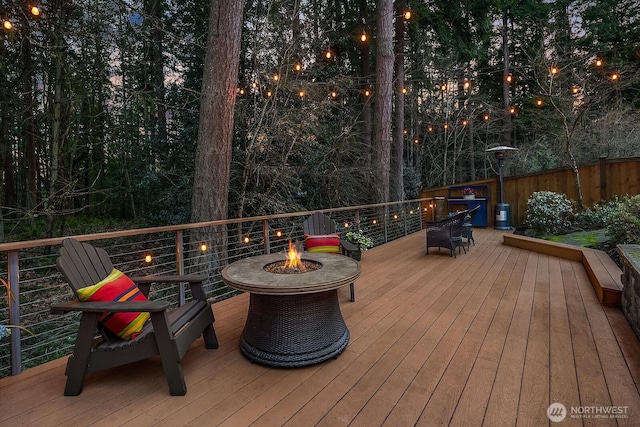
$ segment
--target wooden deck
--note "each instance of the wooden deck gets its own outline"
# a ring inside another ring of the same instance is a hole
[[[348,347],[337,359],[307,368],[277,369],[251,364],[238,351],[238,341],[247,311],[248,298],[244,295],[214,305],[220,349],[206,351],[198,340],[183,362],[188,391],[185,397],[170,397],[158,358],[90,376],[80,397],[63,397],[65,358],[0,381],[0,425],[18,426],[91,425],[298,426],[376,426],[445,425],[468,426],[548,426],[547,408],[552,401],[592,413],[590,418],[568,418],[557,425],[640,425],[640,344],[618,308],[601,307],[582,264],[502,244],[502,231],[477,229],[471,252],[451,259],[446,251],[424,253],[424,231],[363,253],[361,278],[356,282],[356,303],[349,302],[349,286],[339,289],[343,313],[352,336]],[[625,418],[597,418],[614,406]]]

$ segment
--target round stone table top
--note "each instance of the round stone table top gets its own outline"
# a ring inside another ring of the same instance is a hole
[[[253,293],[269,295],[296,295],[334,290],[340,287],[354,282],[361,274],[360,263],[346,256],[335,254],[302,252],[302,259],[320,263],[322,267],[316,270],[302,273],[286,274],[268,272],[264,269],[265,265],[280,261],[284,263],[286,258],[284,253],[263,255],[242,259],[231,264],[222,270],[222,278],[225,283],[232,288]]]

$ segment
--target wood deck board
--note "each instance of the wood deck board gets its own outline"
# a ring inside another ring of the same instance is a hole
[[[565,425],[640,425],[640,344],[618,308],[600,305],[582,263],[501,244],[504,233],[489,229],[475,229],[476,246],[452,259],[447,251],[424,253],[424,232],[414,234],[363,253],[362,276],[356,282],[356,302],[350,302],[348,286],[339,289],[341,307],[352,338],[346,350],[337,359],[302,369],[275,369],[249,363],[237,348],[248,305],[247,294],[214,305],[220,349],[206,350],[199,339],[182,362],[189,393],[183,397],[170,397],[159,358],[89,375],[80,397],[63,397],[66,359],[60,359],[11,378],[0,379],[0,425],[136,425],[318,426],[433,425],[479,426],[549,425],[546,413],[549,403],[558,401],[566,406],[628,406],[627,419],[568,419]]]

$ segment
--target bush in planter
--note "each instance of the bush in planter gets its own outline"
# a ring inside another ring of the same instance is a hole
[[[535,231],[536,235],[553,234],[561,234],[565,233],[571,229],[571,220],[573,216],[573,209],[572,202],[568,199],[566,195],[549,191],[540,191],[533,193],[527,201],[527,207],[525,225]]]
[[[374,246],[372,239],[363,234],[361,231],[351,231],[346,233],[345,237],[346,237],[347,241],[356,245],[360,248],[361,251],[365,251]]]
[[[617,211],[611,215],[610,221],[607,225],[607,232],[613,244],[640,244],[640,194],[632,197],[628,196],[620,199],[619,207]]]

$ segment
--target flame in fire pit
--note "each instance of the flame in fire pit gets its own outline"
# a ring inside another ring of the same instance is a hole
[[[286,259],[284,264],[284,268],[287,269],[292,270],[305,271],[305,267],[301,259],[301,253],[297,251],[296,245],[289,241],[289,246],[288,250],[286,254]]]

